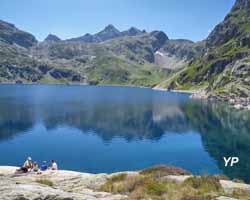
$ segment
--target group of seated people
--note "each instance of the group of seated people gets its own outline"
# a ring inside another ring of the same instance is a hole
[[[56,160],[51,160],[51,164],[50,167],[47,163],[47,161],[43,161],[43,162],[39,168],[39,166],[37,162],[32,162],[32,158],[30,157],[28,157],[27,160],[26,160],[21,168],[17,169],[17,172],[28,173],[26,172],[32,171],[37,172],[46,171],[48,169],[54,170],[58,170],[58,166],[56,162],[54,161]]]

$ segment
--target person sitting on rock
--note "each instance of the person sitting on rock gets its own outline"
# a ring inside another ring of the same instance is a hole
[[[26,161],[24,163],[22,168],[21,166],[21,168],[17,170],[17,172],[21,172],[26,173],[33,168],[32,159],[31,157],[28,157]]]
[[[40,168],[42,172],[43,171],[46,171],[48,168],[46,160],[45,162],[44,160]]]
[[[54,161],[56,160],[51,160],[51,170],[58,170],[58,166],[56,162]]]
[[[34,172],[38,172],[39,171],[39,167],[37,162],[34,162],[33,165],[33,170]]]

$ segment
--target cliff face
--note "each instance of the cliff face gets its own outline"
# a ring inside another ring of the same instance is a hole
[[[224,44],[232,39],[238,40],[238,45],[241,46],[245,46],[249,47],[249,43],[247,44],[242,41],[248,38],[249,38],[249,34],[250,28],[249,24],[250,20],[250,1],[248,0],[237,0],[235,4],[228,15],[225,17],[224,21],[217,25],[207,38],[207,46],[210,47],[215,47]]]
[[[168,87],[178,89],[195,89],[202,88],[209,92],[220,94],[236,94],[237,96],[248,97],[250,96],[250,0],[237,0],[230,12],[220,24],[218,24],[205,41],[205,49],[203,55],[199,58],[192,61],[183,72],[173,78],[169,83]]]
[[[16,44],[26,48],[36,44],[37,42],[37,41],[34,36],[26,32],[22,31],[18,29],[12,24],[0,20],[0,40],[9,44]]]
[[[184,68],[190,62],[194,59],[200,57],[204,49],[204,41],[195,43],[189,40],[179,39],[175,39],[177,40],[167,40],[161,48],[156,52],[155,53],[155,60],[156,64],[162,67],[170,69],[177,71]]]

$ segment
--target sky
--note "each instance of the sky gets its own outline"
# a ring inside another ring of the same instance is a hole
[[[113,24],[117,28],[122,31],[127,29],[133,26],[148,31],[159,30],[163,31],[172,39],[189,39],[195,41],[199,41],[205,39],[209,33],[218,23],[222,21],[233,5],[236,0],[0,0],[0,19],[15,24],[18,28],[34,34],[37,39],[41,41],[50,33],[55,34],[63,39],[81,36],[87,33],[97,33],[109,24]]]

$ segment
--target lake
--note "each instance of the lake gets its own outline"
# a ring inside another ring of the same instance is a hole
[[[137,170],[159,164],[172,165],[183,168],[195,174],[224,174],[232,178],[238,178],[250,181],[250,111],[236,110],[223,103],[209,103],[204,101],[190,99],[188,94],[174,93],[141,88],[101,86],[25,85],[0,85],[0,165],[13,165],[18,166],[22,165],[27,156],[32,156],[33,160],[40,162],[44,160],[56,159],[60,169],[74,170],[93,173]],[[237,156],[241,159],[237,165],[225,169],[223,157]]]

